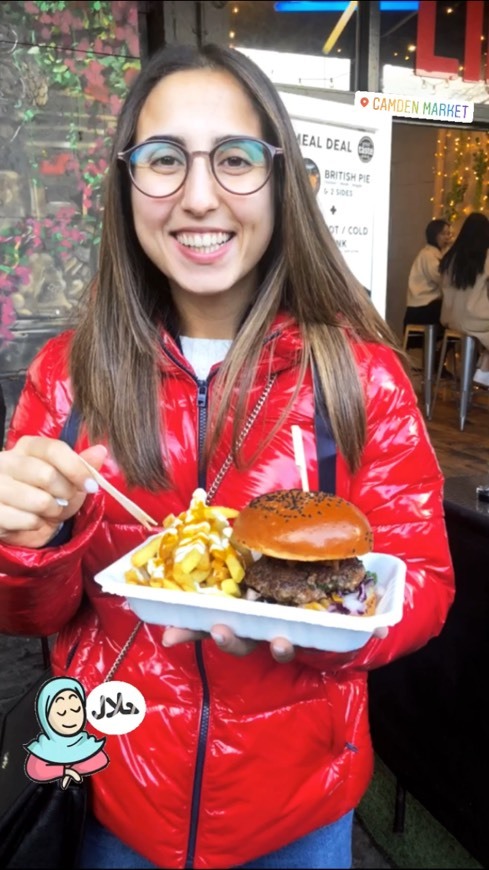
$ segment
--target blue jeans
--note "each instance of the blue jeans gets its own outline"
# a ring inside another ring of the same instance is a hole
[[[318,870],[332,868],[339,870],[351,867],[352,855],[352,836],[353,810],[331,825],[319,829],[275,851],[240,866],[244,870],[274,870],[279,867],[283,870]],[[79,866],[80,870],[109,870],[109,868],[121,868],[121,870],[154,870],[156,866],[124,844],[92,817],[88,817],[86,831]]]

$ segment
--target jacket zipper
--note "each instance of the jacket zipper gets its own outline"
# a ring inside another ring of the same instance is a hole
[[[185,372],[197,385],[198,428],[198,476],[197,483],[198,487],[205,489],[206,487],[207,468],[202,462],[203,448],[205,440],[207,426],[208,392],[209,383],[217,373],[217,369],[208,376],[207,380],[200,380],[194,375],[192,371],[184,366],[180,362],[166,346],[162,345],[163,351],[181,371]]]
[[[199,674],[201,679],[203,692],[196,761],[191,804],[190,825],[187,848],[185,868],[193,868],[200,810],[200,803],[203,774],[207,744],[210,713],[210,702],[209,689],[203,657],[202,641],[196,641],[195,646],[195,652]]]
[[[198,392],[197,396],[198,414],[198,486],[205,490],[206,486],[207,468],[202,462],[203,449],[205,440],[207,425],[207,411],[208,389],[208,381],[197,380]]]
[[[195,654],[203,691],[193,786],[191,803],[190,824],[185,864],[185,868],[193,868],[200,810],[200,804],[203,774],[207,744],[210,713],[210,695],[203,657],[202,641],[195,641]],[[180,369],[188,374],[197,384],[198,428],[198,486],[206,490],[207,467],[202,463],[202,456],[207,426],[208,394],[208,388],[211,378],[216,374],[217,370],[205,380],[200,380],[175,357],[167,347],[163,346],[164,352]],[[265,343],[273,339],[278,331],[266,339]]]
[[[190,823],[185,868],[193,868],[197,834],[203,773],[207,743],[210,712],[210,695],[203,657],[202,641],[196,641],[194,646],[197,665],[202,686],[202,701],[198,735],[197,750],[191,802]],[[211,373],[207,380],[200,380],[175,357],[167,347],[163,346],[164,351],[177,367],[191,377],[197,386],[198,430],[198,486],[205,489],[206,485],[207,470],[206,466],[202,461],[203,449],[207,427],[208,389],[210,380],[218,372]]]

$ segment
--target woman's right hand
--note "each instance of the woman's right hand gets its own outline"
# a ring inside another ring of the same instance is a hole
[[[69,519],[80,509],[88,493],[96,491],[97,486],[86,467],[79,459],[79,455],[99,471],[108,452],[102,444],[91,447],[77,455],[65,442],[45,437],[23,436],[12,449],[0,452],[0,542],[16,546],[36,548],[44,546],[53,536],[59,524]],[[60,505],[56,499],[66,502]]]

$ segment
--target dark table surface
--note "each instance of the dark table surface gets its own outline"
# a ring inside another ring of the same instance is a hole
[[[456,513],[461,517],[489,531],[489,501],[484,501],[478,498],[476,490],[478,486],[489,486],[489,472],[485,474],[459,476],[446,479],[445,483],[444,498],[445,510],[449,513]]]

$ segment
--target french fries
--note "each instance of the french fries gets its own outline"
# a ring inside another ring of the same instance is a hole
[[[202,489],[195,489],[188,509],[177,516],[172,514],[165,518],[162,533],[134,552],[131,557],[132,567],[125,572],[126,583],[169,589],[196,592],[209,592],[241,598],[241,583],[245,574],[245,568],[253,562],[251,554],[244,548],[236,549],[230,542],[232,528],[229,521],[238,515],[238,511],[231,508],[206,505],[206,492]]]

